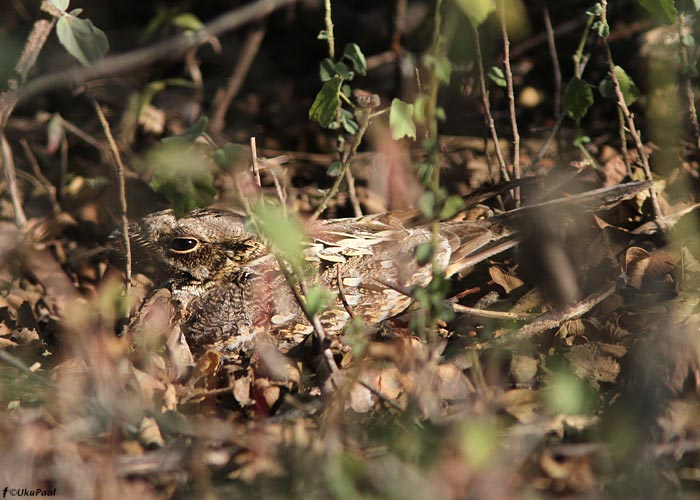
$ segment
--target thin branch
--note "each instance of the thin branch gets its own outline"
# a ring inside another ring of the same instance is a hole
[[[42,76],[28,82],[20,97],[22,101],[55,88],[81,84],[87,81],[124,73],[151,65],[160,60],[178,58],[189,49],[207,42],[213,36],[217,36],[240,27],[250,22],[263,17],[280,8],[296,2],[298,0],[257,0],[257,1],[226,13],[206,24],[203,29],[196,33],[184,33],[145,48],[113,56],[107,57],[93,66],[87,67],[77,66],[67,70],[57,72]]]
[[[51,21],[41,20],[35,22],[32,30],[15,69],[19,79],[11,79],[8,81],[7,88],[0,96],[0,130],[4,130],[10,115],[21,98],[21,86],[25,83],[27,75],[34,65],[39,54],[52,30],[56,21],[54,17]]]
[[[554,31],[551,22],[549,11],[546,4],[543,9],[543,15],[548,47],[552,63],[555,87],[554,92],[554,115],[559,116],[561,112],[562,84],[562,76],[556,48]]]
[[[131,284],[132,255],[129,234],[129,226],[127,214],[127,205],[125,189],[125,180],[124,176],[125,168],[120,152],[112,134],[109,124],[99,104],[94,98],[89,98],[95,110],[109,144],[114,162],[115,172],[115,176],[117,183],[118,195],[120,203],[121,230],[125,252],[125,292],[128,296]],[[127,309],[126,313],[127,317],[129,312]]]
[[[401,39],[405,30],[405,26],[407,6],[407,0],[396,0],[393,22],[393,31],[392,35],[391,48],[394,53],[398,55],[401,51]]]
[[[266,25],[259,25],[249,32],[243,47],[240,53],[235,67],[224,91],[219,91],[214,99],[212,106],[214,113],[210,125],[210,130],[217,133],[223,130],[225,123],[225,117],[230,107],[231,103],[238,93],[258,52],[267,30]]]
[[[691,78],[687,70],[690,58],[689,55],[689,48],[683,43],[684,19],[682,12],[678,11],[676,16],[680,48],[681,62],[683,67],[682,72],[688,106],[688,115],[692,126],[696,147],[700,150],[700,125],[695,104],[695,97],[693,88]]]
[[[449,306],[457,313],[469,314],[475,316],[488,318],[508,320],[528,321],[537,317],[537,314],[525,313],[518,313],[503,311],[496,311],[476,308],[465,306],[458,304],[450,304]]]
[[[26,224],[27,219],[22,206],[19,190],[17,186],[17,181],[12,150],[5,136],[4,132],[0,131],[0,147],[1,153],[0,158],[14,211],[15,223],[20,228]]]
[[[261,180],[258,161],[256,141],[256,137],[251,137],[250,140],[251,156],[252,166],[255,177],[256,183],[259,188],[261,188]]]
[[[510,42],[508,37],[506,19],[506,1],[502,0],[500,4],[501,9],[500,16],[504,50],[504,63],[511,124],[513,137],[513,176],[515,180],[521,178],[520,165],[520,139],[517,122],[513,84],[513,78],[509,52]],[[520,188],[515,188],[513,194],[516,208],[520,206]]]
[[[331,60],[335,60],[334,30],[332,19],[331,0],[324,0],[324,7],[325,15],[324,19],[326,30],[326,37],[328,45],[329,52],[329,56]]]
[[[618,280],[601,288],[581,301],[573,305],[562,310],[556,310],[545,313],[541,315],[531,323],[524,326],[512,334],[508,334],[494,339],[495,344],[502,346],[509,346],[524,341],[529,340],[546,331],[557,327],[566,321],[578,318],[589,311],[596,305],[612,295],[617,290]]]
[[[346,175],[352,161],[355,157],[358,148],[368,127],[372,109],[370,108],[361,111],[359,118],[358,116],[359,127],[358,131],[355,135],[352,144],[343,161],[341,170],[334,183],[324,197],[314,213],[310,218],[311,221],[315,220],[324,212],[327,207],[328,203],[337,193],[343,180],[346,179]]]
[[[56,188],[42,173],[38,162],[26,139],[20,139],[20,144],[33,170],[34,175],[48,195],[54,214],[58,214],[62,211],[56,195]]]
[[[621,89],[619,80],[615,74],[615,68],[610,47],[607,38],[602,38],[604,49],[609,71],[609,75],[613,83],[617,99],[617,103],[623,114],[629,131],[633,138],[643,167],[646,179],[652,181],[652,175],[648,156],[646,152],[640,135],[636,128],[632,114],[630,112]],[[655,218],[659,219],[662,215],[656,191],[652,184],[649,190]],[[606,13],[607,9],[607,0],[601,0],[602,9],[601,16],[601,23],[607,23]]]
[[[489,96],[486,87],[486,82],[482,54],[478,29],[476,26],[472,26],[474,37],[475,49],[477,60],[482,101],[484,108],[485,116],[494,146],[503,179],[510,182],[510,176],[500,147],[498,135],[495,127],[495,123],[490,109]]]

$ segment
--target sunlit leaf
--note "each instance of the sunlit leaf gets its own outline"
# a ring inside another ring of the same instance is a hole
[[[392,138],[396,140],[407,137],[416,140],[416,127],[413,120],[414,106],[395,98],[392,101],[390,112],[390,125]]]
[[[303,266],[303,250],[305,235],[301,225],[297,219],[285,216],[279,207],[263,203],[257,203],[252,209],[258,228],[264,237],[271,244],[273,251],[291,265],[294,271],[299,272]]]
[[[305,296],[306,298],[306,304],[307,312],[312,316],[316,316],[325,309],[325,307],[332,301],[332,295],[324,286],[315,286],[308,289]]]
[[[640,90],[621,66],[615,66],[614,73],[619,83],[626,105],[630,105],[636,101],[640,95]],[[601,94],[605,97],[612,100],[617,101],[613,80],[609,76],[600,82],[598,89]]]
[[[357,44],[353,43],[348,43],[344,49],[343,58],[346,58],[351,61],[356,72],[361,75],[365,75],[367,67],[366,59],[360,48]]]
[[[653,19],[658,22],[664,24],[671,24],[675,22],[676,14],[676,9],[673,0],[638,0],[638,3],[643,7],[651,14]]]
[[[213,186],[213,179],[210,162],[195,149],[182,142],[173,142],[155,147],[148,155],[147,162],[153,173],[152,179],[150,183],[151,188],[162,194],[168,199],[177,215],[182,215],[196,208],[210,205],[213,201],[216,191]]]
[[[499,66],[494,66],[489,69],[488,76],[497,86],[506,88],[507,82],[503,71]]]
[[[479,27],[495,9],[494,3],[490,0],[455,0],[457,5],[468,19],[473,27]]]
[[[76,17],[75,10],[69,14],[65,14],[58,19],[56,27],[57,35],[61,43],[72,56],[79,60],[82,64],[87,66],[91,65],[104,57],[110,47],[105,33],[98,28],[88,19],[83,19]]]
[[[55,7],[61,11],[66,11],[69,5],[70,1],[68,0],[49,0]]]
[[[197,31],[203,28],[205,26],[202,22],[198,17],[191,13],[181,13],[173,18],[171,22],[175,26],[186,30]]]

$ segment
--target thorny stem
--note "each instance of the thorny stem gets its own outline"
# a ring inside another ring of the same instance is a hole
[[[125,189],[125,179],[124,174],[125,168],[117,145],[114,139],[109,125],[103,112],[98,103],[94,98],[90,97],[90,100],[95,110],[109,144],[115,167],[115,177],[117,181],[118,193],[120,203],[121,229],[126,260],[125,267],[125,293],[128,294],[131,284],[131,278],[132,258],[130,241],[129,236],[129,225],[127,215],[127,205]],[[126,316],[128,316],[130,305],[127,300],[127,304]]]
[[[516,180],[521,177],[520,164],[520,139],[517,122],[513,84],[513,77],[510,62],[510,42],[508,37],[506,19],[506,1],[501,1],[501,10],[500,17],[503,40],[504,52],[504,63],[511,124],[513,136],[513,176]],[[520,206],[520,188],[514,188],[514,200],[516,209]]]
[[[479,78],[482,101],[488,127],[489,128],[503,179],[510,182],[510,176],[508,173],[506,164],[500,147],[498,135],[495,127],[495,123],[491,113],[488,93],[486,87],[486,83],[478,29],[476,26],[472,26],[478,70],[479,70]]]
[[[613,58],[607,38],[602,38],[606,58],[608,65],[609,75],[613,83],[619,107],[622,111],[630,133],[635,143],[644,171],[647,180],[652,181],[652,177],[648,155],[645,150],[641,137],[635,125],[633,118],[626,103],[621,89],[619,80],[615,74]],[[662,215],[656,191],[652,185],[649,190],[655,219],[659,220]],[[602,0],[601,3],[602,10],[600,18],[602,23],[607,23],[606,13],[607,11],[607,0]]]

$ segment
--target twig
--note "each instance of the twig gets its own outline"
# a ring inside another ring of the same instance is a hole
[[[476,26],[472,26],[474,37],[475,49],[479,74],[479,79],[482,99],[487,125],[489,129],[502,175],[504,180],[510,181],[510,176],[508,173],[506,164],[500,147],[498,135],[495,127],[495,123],[490,109],[489,96],[486,88],[486,84],[481,47],[478,29]]]
[[[556,48],[554,31],[551,22],[549,11],[546,4],[543,9],[543,15],[548,46],[553,69],[555,89],[554,90],[554,115],[559,116],[561,112],[562,82],[562,76]]]
[[[618,280],[606,285],[581,301],[573,305],[562,310],[556,310],[545,313],[541,315],[531,323],[524,326],[512,334],[507,334],[497,338],[493,342],[501,346],[509,346],[527,340],[529,340],[546,331],[554,328],[567,321],[580,317],[589,311],[595,306],[613,294],[617,290]]]
[[[682,71],[688,106],[688,112],[693,131],[696,147],[700,150],[700,124],[698,120],[697,112],[695,104],[695,98],[690,75],[687,72],[689,61],[688,47],[683,43],[684,17],[681,11],[678,11],[676,16],[680,48],[681,62],[683,67]]]
[[[404,33],[407,7],[407,0],[396,0],[393,21],[393,30],[391,44],[392,51],[396,54],[400,54],[401,50],[401,39]]]
[[[12,366],[28,376],[32,379],[50,388],[55,388],[56,386],[54,382],[43,377],[34,372],[19,359],[9,353],[4,349],[0,349],[0,360]]]
[[[335,60],[334,30],[332,19],[331,0],[324,0],[324,9],[325,15],[324,19],[326,30],[326,37],[328,45],[329,52],[329,56],[331,60]]]
[[[355,184],[355,179],[352,173],[350,167],[346,171],[345,176],[348,187],[349,198],[354,212],[355,217],[361,217],[363,214],[357,195],[357,192]]]
[[[316,335],[319,340],[320,347],[324,358],[330,371],[333,372],[339,371],[332,353],[325,345],[325,341],[328,337],[323,326],[315,315],[311,315],[306,306],[306,302],[304,297],[306,292],[303,281],[299,280],[299,284],[301,292],[296,288],[294,277],[287,267],[285,262],[280,256],[273,252],[273,254],[284,277],[296,301],[304,315],[312,326]],[[236,183],[246,214],[254,215],[249,202],[243,192],[237,180]],[[255,217],[250,218],[257,234],[261,235],[262,233]]]
[[[296,2],[298,0],[257,0],[257,1],[226,13],[206,24],[203,29],[194,34],[190,32],[181,34],[145,48],[118,55],[107,57],[93,66],[87,67],[78,66],[64,71],[57,72],[42,76],[28,82],[20,96],[20,100],[26,100],[36,95],[58,87],[80,84],[90,80],[120,74],[134,69],[148,66],[161,59],[170,59],[178,57],[189,49],[207,42],[213,36],[217,36],[246,24],[256,19],[263,17],[280,8]]]
[[[18,188],[13,155],[10,145],[5,136],[4,132],[0,131],[0,144],[2,165],[14,212],[15,224],[21,228],[26,224],[27,219],[23,209]]]
[[[527,321],[537,318],[537,314],[527,313],[518,313],[502,311],[496,311],[476,308],[465,306],[458,304],[450,304],[449,306],[457,313],[469,314],[474,316],[497,319]]]
[[[317,219],[327,207],[329,200],[333,198],[337,193],[343,180],[346,179],[346,174],[361,142],[369,124],[372,109],[368,108],[361,111],[358,118],[359,126],[358,132],[355,135],[352,144],[343,161],[341,170],[334,183],[328,191],[311,217],[310,221]]]
[[[262,187],[257,154],[256,138],[251,136],[250,140],[250,144],[252,160],[252,166],[254,173],[257,186],[260,188]]]
[[[238,93],[258,52],[266,33],[267,26],[263,24],[254,28],[249,32],[234,69],[224,91],[219,91],[214,99],[212,106],[214,110],[214,114],[210,123],[210,129],[214,132],[221,132],[224,127],[226,114],[230,107],[232,101]]]
[[[0,130],[4,130],[10,115],[21,98],[20,94],[22,85],[23,85],[29,72],[34,65],[38,56],[50,33],[56,21],[54,17],[51,21],[43,20],[36,21],[26,43],[21,56],[15,68],[15,70],[19,77],[19,81],[16,79],[9,79],[7,86],[7,90],[0,94]]]
[[[48,195],[54,214],[57,214],[61,212],[61,208],[56,196],[56,188],[42,173],[38,162],[26,139],[20,139],[20,144],[33,170],[34,175]]]
[[[549,149],[553,140],[554,140],[564,120],[566,115],[564,113],[560,113],[559,117],[555,125],[552,129],[550,133],[545,142],[531,163],[527,165],[526,170],[530,170],[540,163],[544,157]]]
[[[613,83],[618,105],[622,111],[629,131],[633,138],[643,167],[646,179],[652,181],[653,179],[649,163],[649,159],[640,136],[626,102],[620,86],[620,83],[614,71],[615,67],[607,38],[602,38],[604,49],[609,71],[609,75]],[[655,219],[659,219],[662,215],[656,191],[652,184],[649,189]],[[602,11],[600,17],[602,23],[607,23],[606,13],[607,9],[607,0],[601,0]]]
[[[125,189],[125,180],[124,175],[125,169],[120,152],[111,132],[109,124],[99,104],[94,98],[90,97],[90,100],[95,110],[109,144],[114,162],[115,172],[115,176],[117,183],[118,195],[120,203],[121,230],[125,252],[125,295],[128,295],[131,284],[132,256],[129,235],[129,226],[127,214],[127,205]],[[127,317],[129,313],[130,303],[125,312]]]
[[[506,1],[501,1],[500,4],[501,11],[500,16],[504,50],[504,63],[511,124],[513,136],[513,176],[515,180],[521,178],[520,165],[520,139],[517,122],[513,84],[513,78],[509,52],[510,42],[508,37],[506,21]],[[515,188],[513,194],[516,208],[520,206],[520,188]]]

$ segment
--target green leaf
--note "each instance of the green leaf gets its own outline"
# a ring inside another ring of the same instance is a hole
[[[345,47],[342,57],[350,60],[356,72],[361,75],[365,75],[367,67],[366,59],[360,48],[357,44],[353,43],[348,43]]]
[[[416,258],[418,264],[423,265],[427,264],[432,258],[433,254],[433,245],[429,242],[425,242],[418,245],[415,250]]]
[[[406,103],[398,99],[394,98],[391,104],[389,122],[390,120],[391,135],[394,140],[398,140],[404,137],[408,137],[414,140],[416,139],[416,127],[413,120],[414,108],[413,104]]]
[[[332,78],[336,75],[335,64],[330,58],[325,58],[320,64],[319,75],[322,82],[326,82]]]
[[[242,145],[229,142],[214,152],[213,158],[216,164],[222,169],[229,170],[236,166],[248,167],[248,165],[250,154],[247,148]]]
[[[341,117],[340,119],[342,127],[347,133],[351,135],[355,135],[359,130],[359,125],[350,111],[341,108]]]
[[[164,144],[172,145],[179,144],[186,146],[190,145],[205,132],[209,120],[205,117],[200,117],[197,122],[188,129],[178,135],[165,138],[160,141]]]
[[[314,286],[307,290],[306,295],[305,293],[307,311],[310,316],[314,317],[321,313],[332,300],[332,295],[324,286]]]
[[[194,149],[181,143],[173,143],[169,144],[162,144],[152,150],[147,157],[147,162],[152,169],[153,175],[150,185],[152,189],[162,194],[168,199],[177,215],[182,215],[198,207],[208,206],[213,202],[216,192],[213,186],[213,177],[210,171],[212,166],[205,157]]]
[[[675,22],[676,14],[676,9],[673,0],[638,0],[638,3],[650,13],[655,21],[664,24],[672,24]]]
[[[601,38],[607,38],[609,34],[610,30],[609,26],[607,23],[599,22],[596,28],[596,30],[598,34]]]
[[[326,30],[321,30],[317,36],[317,39],[320,40],[326,40],[330,39],[330,32],[329,32]]]
[[[435,75],[440,82],[445,84],[449,84],[452,68],[452,64],[446,56],[441,56],[437,58],[429,54],[423,57],[423,60],[426,65],[432,68],[435,73]]]
[[[587,15],[596,17],[601,15],[603,10],[601,5],[598,1],[593,7],[589,8],[586,12]]]
[[[336,177],[341,174],[342,168],[343,163],[337,160],[336,159],[329,167],[327,171],[327,174],[332,177]]]
[[[488,76],[497,86],[505,88],[507,86],[507,82],[503,71],[499,66],[494,66],[489,69]]]
[[[317,95],[309,111],[309,118],[319,123],[322,127],[327,128],[336,121],[336,117],[340,106],[340,101],[339,92],[343,81],[340,77],[336,76],[325,83]]]
[[[683,46],[691,48],[695,46],[695,42],[694,37],[690,34],[686,34],[681,38],[681,42]]]
[[[431,219],[434,217],[435,211],[435,194],[430,191],[426,191],[421,197],[418,204],[418,207],[421,212],[426,218]]]
[[[198,17],[191,13],[181,13],[174,17],[171,21],[174,26],[187,30],[196,31],[201,29],[205,26]]]
[[[463,200],[460,196],[454,195],[447,198],[440,212],[439,219],[448,219],[452,217],[456,214],[463,208],[464,204]]]
[[[614,73],[619,83],[626,105],[628,106],[635,102],[640,95],[640,90],[627,74],[623,68],[619,66],[614,66]],[[611,78],[609,76],[600,82],[598,89],[601,95],[606,98],[617,101],[617,97],[615,93],[614,84]]]
[[[544,391],[545,401],[550,410],[559,413],[570,414],[580,414],[585,413],[591,409],[591,395],[586,384],[582,381],[569,373],[563,372],[555,372]]]
[[[89,19],[80,19],[73,14],[77,11],[73,10],[70,14],[66,13],[58,19],[56,29],[58,38],[60,42],[72,56],[79,60],[84,66],[89,66],[103,58],[109,48],[108,40],[103,31],[93,25]]]
[[[58,9],[63,12],[64,12],[68,9],[70,1],[68,0],[49,0],[51,4],[52,4]]]
[[[584,81],[574,77],[569,82],[564,97],[564,110],[569,117],[577,121],[583,118],[594,101],[592,89],[591,85]]]
[[[262,236],[269,242],[274,253],[290,264],[293,272],[298,273],[303,272],[303,251],[305,239],[305,234],[299,221],[292,217],[286,217],[278,206],[269,205],[264,203],[259,203],[252,207],[252,212]]]
[[[496,8],[491,0],[455,0],[457,5],[468,19],[474,28],[478,28]]]

